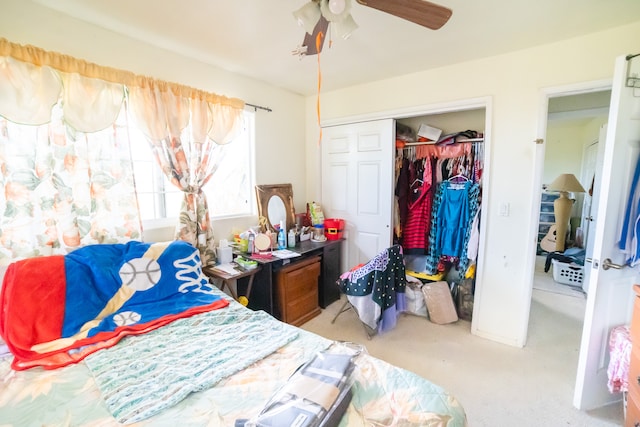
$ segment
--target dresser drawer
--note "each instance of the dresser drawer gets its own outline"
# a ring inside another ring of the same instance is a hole
[[[320,309],[318,303],[318,281],[320,274],[321,266],[320,257],[316,256],[295,262],[282,268],[276,273],[277,281],[276,289],[280,315],[282,320],[287,323],[298,326],[320,313]]]
[[[638,396],[634,394],[628,393],[627,398],[627,403],[625,423],[625,427],[640,427],[640,403],[638,400]]]
[[[320,274],[320,262],[316,262],[302,268],[288,272],[287,277],[286,297],[287,301],[291,301],[308,296],[311,292],[317,299],[318,285],[318,278]]]
[[[631,325],[630,328],[630,333],[632,344],[636,345],[640,345],[640,297],[636,297],[635,299]]]
[[[287,322],[295,326],[299,326],[320,313],[320,309],[317,300],[317,292],[287,303],[286,309],[287,317]]]
[[[634,393],[637,397],[640,401],[640,348],[632,347],[630,358],[629,370],[628,385],[628,393]]]

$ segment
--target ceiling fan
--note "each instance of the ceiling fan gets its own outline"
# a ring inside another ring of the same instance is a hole
[[[301,48],[295,51],[294,54],[305,55],[313,55],[320,52],[330,23],[336,35],[344,39],[348,38],[354,30],[358,27],[350,13],[351,7],[351,0],[311,0],[292,14],[304,28],[306,32]],[[439,29],[448,21],[452,14],[452,9],[424,0],[355,0],[361,5],[370,7],[390,14],[433,30]],[[321,33],[324,35],[319,40],[317,36]]]

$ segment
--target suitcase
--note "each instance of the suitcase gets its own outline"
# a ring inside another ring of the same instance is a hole
[[[337,427],[341,420],[352,398],[351,386],[352,382],[351,374],[355,367],[354,354],[334,354],[326,350],[319,353],[310,361],[300,367],[272,397],[255,420],[236,420],[235,427],[255,426],[260,427],[278,427],[285,426],[308,427]]]

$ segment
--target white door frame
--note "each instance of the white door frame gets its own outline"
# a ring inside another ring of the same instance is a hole
[[[488,96],[451,102],[432,104],[379,112],[321,120],[320,127],[339,125],[385,119],[399,119],[477,109],[484,108],[485,112],[484,147],[483,186],[486,192],[490,187],[491,167],[490,163],[491,155],[491,150],[492,96]],[[486,234],[488,215],[482,214],[480,221],[480,229],[478,253],[476,265],[476,279],[474,301],[474,310],[471,323],[471,333],[477,335],[476,319],[478,319],[477,311],[482,306],[483,278],[486,241]],[[488,212],[488,202],[490,198],[487,191],[482,198],[481,205],[481,212]],[[322,164],[319,169],[322,170]]]
[[[611,90],[612,86],[612,79],[601,80],[576,84],[552,87],[542,89],[540,93],[538,131],[538,135],[537,140],[544,140],[546,136],[548,117],[548,104],[550,98],[593,92]],[[536,197],[532,206],[531,218],[537,218],[541,195],[542,178],[544,170],[545,143],[536,144],[535,159],[535,170],[533,182],[532,194]],[[529,248],[529,254],[527,258],[527,269],[530,280],[528,288],[528,305],[526,311],[527,318],[529,318],[533,288],[533,283],[535,268],[536,250],[538,230],[538,221],[533,220],[530,225],[530,236],[533,236],[533,241]],[[528,321],[523,323],[525,327],[523,334],[524,341],[525,343],[528,330]]]

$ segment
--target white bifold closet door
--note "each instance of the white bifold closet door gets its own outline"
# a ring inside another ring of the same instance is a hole
[[[372,121],[327,127],[323,127],[322,150],[322,206],[325,217],[345,219],[343,261],[342,269],[347,269],[369,260],[392,244],[395,138],[395,120],[390,119]]]

